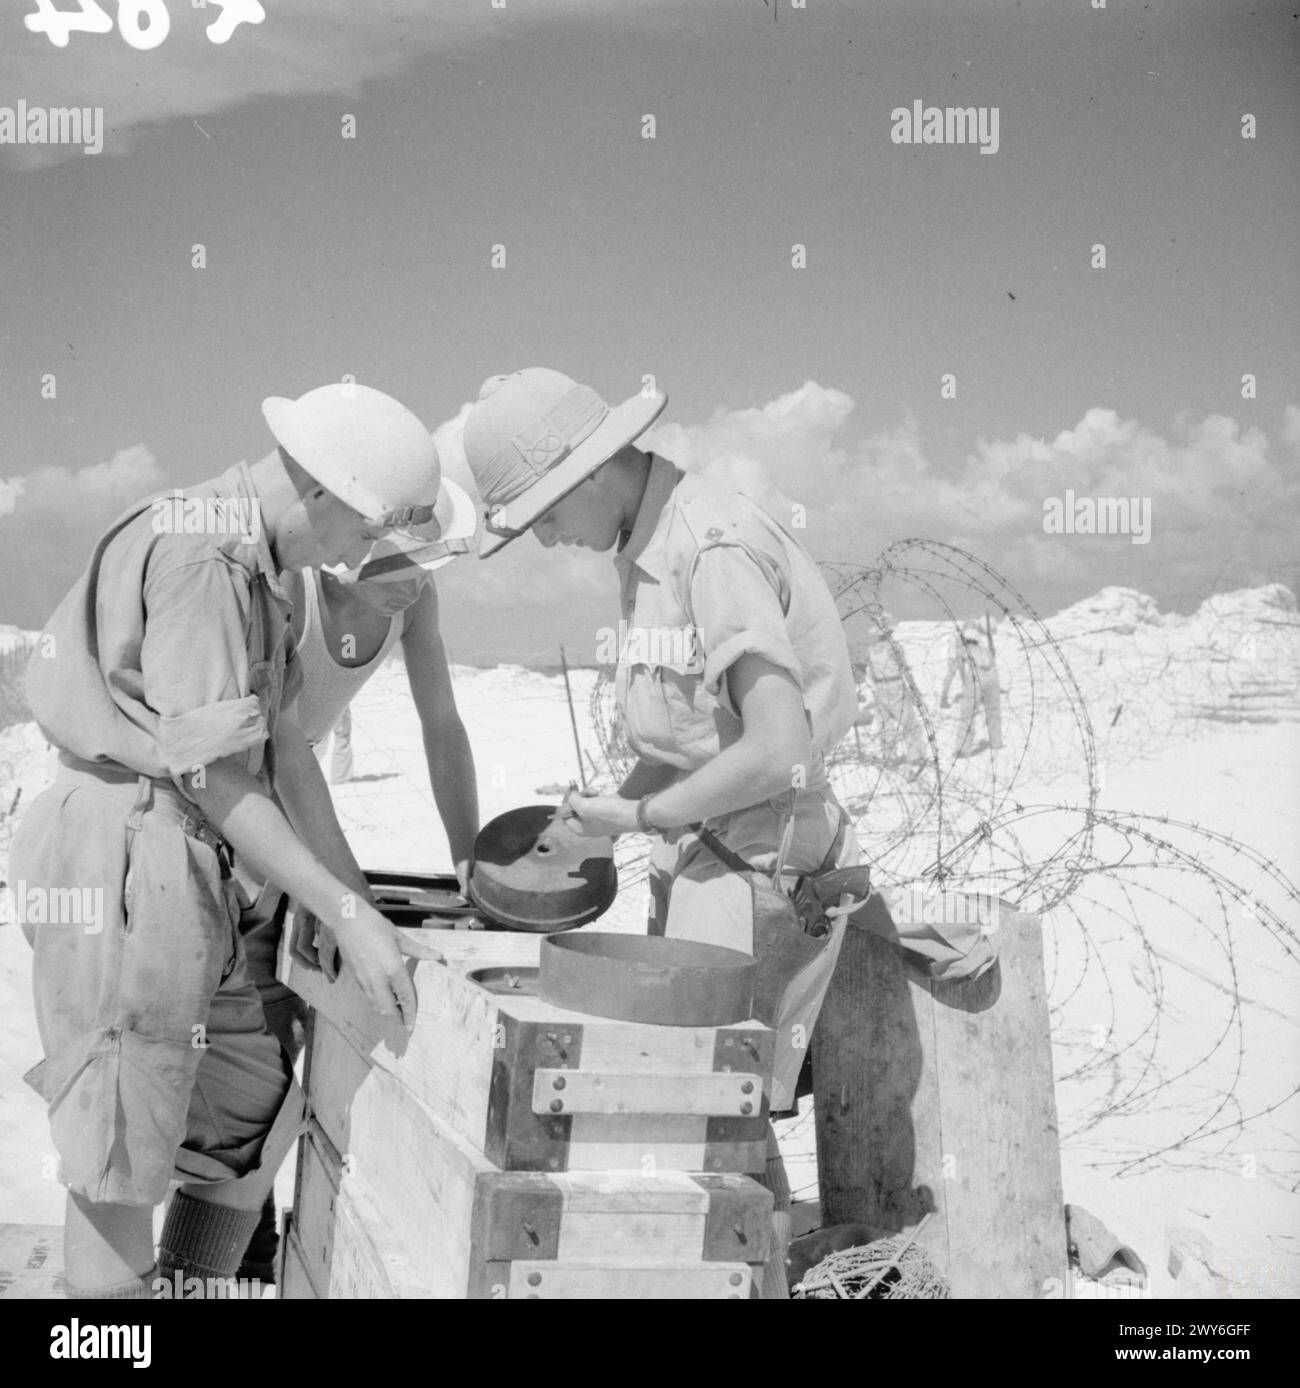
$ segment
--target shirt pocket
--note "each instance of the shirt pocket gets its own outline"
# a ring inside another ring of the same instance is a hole
[[[661,737],[677,764],[694,768],[708,760],[741,733],[739,721],[731,717],[705,689],[702,674],[681,671],[668,663],[642,668],[648,692],[647,701],[653,704]],[[734,736],[728,736],[727,724],[735,724]]]

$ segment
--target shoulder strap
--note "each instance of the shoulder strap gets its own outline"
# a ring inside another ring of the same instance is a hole
[[[725,845],[717,836],[702,823],[689,826],[700,840],[725,866],[737,873],[749,873],[755,871],[752,865]]]
[[[718,837],[701,822],[689,826],[703,844],[722,862],[731,870],[740,873],[749,873],[757,871],[752,865],[722,842]],[[807,876],[816,877],[833,869],[841,851],[852,822],[841,806],[837,831],[820,866]]]

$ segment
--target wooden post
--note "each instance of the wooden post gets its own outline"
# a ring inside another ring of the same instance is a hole
[[[999,962],[976,982],[933,983],[894,946],[862,928],[850,927],[813,1038],[813,1064],[817,1144],[823,1224],[862,1222],[883,1234],[909,1229],[931,1210],[935,1211],[919,1241],[949,1280],[953,1298],[1038,1298],[1065,1281],[1067,1254],[1050,1036],[1039,919],[1002,904],[997,935]]]

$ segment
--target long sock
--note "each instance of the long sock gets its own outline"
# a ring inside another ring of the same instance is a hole
[[[88,1289],[75,1287],[70,1284],[65,1284],[65,1295],[70,1299],[154,1299],[154,1283],[159,1274],[159,1269],[156,1265],[146,1272],[110,1287]]]
[[[244,1254],[237,1274],[240,1279],[257,1280],[265,1284],[274,1284],[279,1240],[277,1225],[277,1211],[274,1192],[267,1195],[257,1225]]]
[[[222,1296],[224,1292],[208,1284],[233,1280],[259,1219],[261,1211],[236,1209],[196,1199],[179,1190],[172,1199],[159,1243],[159,1273],[184,1292],[186,1299],[204,1299]],[[185,1286],[190,1279],[198,1279],[197,1283]]]

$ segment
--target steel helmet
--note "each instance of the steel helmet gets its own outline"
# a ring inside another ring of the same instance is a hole
[[[440,495],[441,467],[432,435],[411,411],[386,393],[355,383],[334,383],[311,390],[295,400],[270,396],[262,404],[263,415],[277,442],[318,482],[364,517],[389,527],[428,523]]]

